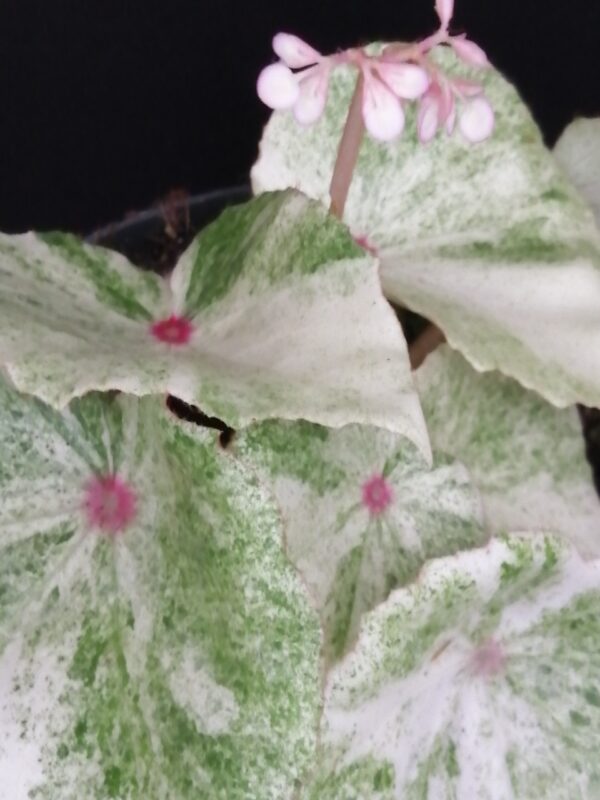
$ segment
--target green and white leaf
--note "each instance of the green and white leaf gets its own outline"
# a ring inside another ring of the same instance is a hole
[[[600,226],[600,117],[595,118],[578,118],[565,129],[554,149],[554,154],[566,173],[593,208],[598,225]]]
[[[295,571],[283,556],[279,513],[248,472],[218,448],[210,432],[179,424],[157,399],[114,398],[90,395],[61,413],[18,395],[4,382],[0,384],[0,758],[0,799],[5,800],[142,800],[268,798],[290,797],[296,782],[313,760],[320,691],[320,625]],[[137,496],[137,514],[127,529],[114,536],[94,529],[82,509],[84,487],[91,476],[114,472],[131,484]]]
[[[515,530],[523,530],[560,533],[570,538],[584,556],[600,557],[600,504],[593,486],[591,470],[586,459],[580,421],[576,409],[555,409],[536,394],[524,389],[514,381],[497,373],[477,374],[460,354],[444,345],[431,355],[415,374],[434,450],[459,460],[465,464],[481,494],[487,530],[493,535]]]
[[[591,212],[543,144],[538,129],[513,87],[496,70],[472,71],[461,65],[449,50],[440,48],[435,57],[447,72],[481,80],[496,113],[496,129],[490,139],[478,145],[467,144],[457,131],[452,138],[442,134],[425,147],[417,139],[414,106],[407,115],[407,129],[398,141],[387,145],[365,138],[347,201],[345,219],[355,236],[365,236],[379,252],[385,296],[422,314],[442,328],[449,342],[480,370],[499,369],[561,407],[580,401],[592,406],[600,404],[600,239]],[[356,76],[348,67],[333,74],[326,114],[311,128],[300,128],[289,111],[275,113],[268,124],[252,176],[255,193],[292,186],[326,203],[335,157]]]
[[[90,390],[118,389],[136,395],[169,392],[236,427],[268,417],[306,418],[336,427],[351,422],[369,422],[403,432],[429,454],[427,435],[409,367],[406,345],[394,314],[381,294],[376,261],[355,245],[344,226],[330,217],[320,205],[293,191],[269,195],[228,210],[198,236],[176,266],[169,283],[156,276],[140,272],[119,255],[60,234],[0,237],[0,357],[17,387],[59,407]],[[154,340],[149,325],[173,314],[186,316],[196,327],[191,342],[177,347]]]
[[[384,430],[366,426],[348,426],[336,431],[309,423],[269,421],[244,430],[235,440],[235,452],[245,463],[254,467],[273,493],[284,518],[288,555],[303,577],[324,620],[326,657],[330,660],[340,656],[355,639],[361,616],[386,598],[391,590],[414,579],[427,559],[479,545],[486,540],[479,497],[464,466],[444,456],[435,457],[432,469],[408,439]],[[380,514],[373,514],[363,499],[363,487],[375,476],[383,477],[391,493],[391,503]]]
[[[304,795],[312,800],[551,800],[584,800],[600,796],[600,768],[597,755],[600,744],[600,562],[584,562],[564,539],[531,535],[492,541],[488,547],[430,563],[415,584],[396,592],[366,619],[355,650],[331,672],[326,692],[322,738],[324,751],[314,782]],[[497,654],[497,660],[485,660],[484,652]]]

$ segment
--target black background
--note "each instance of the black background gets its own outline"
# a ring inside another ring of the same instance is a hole
[[[150,205],[174,187],[196,192],[244,182],[257,150],[257,142],[268,113],[255,96],[255,79],[261,67],[273,59],[269,41],[277,30],[294,32],[325,52],[379,38],[412,40],[426,35],[437,26],[432,0],[269,0],[134,0],[0,0],[0,229],[12,232],[33,228],[58,228],[84,232]],[[494,64],[516,84],[551,144],[575,114],[600,115],[600,0],[456,0],[455,30],[464,30],[485,48]]]

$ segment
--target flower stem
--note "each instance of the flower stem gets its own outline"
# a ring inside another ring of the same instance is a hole
[[[347,198],[365,129],[362,113],[363,86],[364,82],[362,72],[358,78],[341,139],[330,187],[330,213],[338,219],[342,219]]]

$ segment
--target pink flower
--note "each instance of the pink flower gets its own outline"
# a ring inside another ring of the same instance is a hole
[[[436,33],[421,42],[421,48],[425,52],[440,44],[447,44],[452,47],[458,57],[471,66],[482,67],[488,67],[489,63],[486,53],[477,44],[466,38],[466,34],[453,35],[449,34],[449,27],[454,11],[454,0],[436,0],[435,8],[440,20],[440,28]]]
[[[394,44],[386,47],[380,55],[369,55],[363,48],[353,48],[326,57],[294,35],[279,32],[273,39],[273,49],[280,60],[262,70],[257,81],[257,91],[262,101],[275,111],[292,109],[298,122],[307,126],[317,121],[325,110],[331,73],[336,66],[346,64],[356,67],[362,75],[362,115],[366,128],[373,138],[383,141],[392,141],[402,133],[405,123],[404,102],[421,99],[418,121],[419,139],[428,143],[442,126],[450,135],[457,123],[464,137],[471,142],[480,142],[491,135],[494,125],[494,113],[480,86],[467,80],[447,78],[427,57],[429,51],[439,45],[449,45],[460,59],[471,66],[485,67],[489,64],[485,52],[464,34],[450,35],[449,28],[454,9],[454,0],[436,0],[435,6],[440,22],[440,30],[416,45]],[[461,101],[462,109],[457,113],[457,101]]]
[[[257,81],[257,91],[260,98],[266,105],[275,110],[293,109],[298,122],[305,125],[311,124],[319,119],[326,105],[330,73],[333,59],[324,56],[293,34],[279,33],[273,38],[273,49],[281,60],[262,70]],[[292,69],[300,71],[292,73]]]
[[[400,135],[404,127],[403,100],[413,100],[423,95],[429,84],[428,72],[419,65],[400,60],[391,55],[371,56],[361,49],[352,49],[329,56],[324,56],[297,37],[290,34],[280,33],[273,38],[273,49],[282,60],[263,69],[258,78],[257,89],[260,99],[271,108],[278,110],[293,109],[296,119],[302,124],[311,124],[320,118],[326,106],[330,74],[333,68],[341,64],[352,64],[360,70],[363,77],[362,113],[366,128],[374,138],[384,141],[391,141]]]
[[[481,142],[490,136],[494,128],[495,120],[493,110],[480,85],[463,79],[452,79],[445,76],[436,68],[430,65],[432,78],[430,86],[421,101],[418,117],[418,131],[421,142],[426,143],[432,140],[440,127],[444,127],[449,135],[453,133],[457,117],[457,99],[464,104],[458,116],[459,128],[464,137],[471,143]],[[436,0],[436,11],[440,20],[440,30],[419,44],[423,55],[436,46],[442,44],[448,44],[460,59],[471,66],[488,67],[489,63],[485,52],[473,42],[467,39],[465,34],[454,36],[449,33],[449,25],[454,11],[454,0]]]
[[[357,61],[362,72],[364,83],[362,109],[365,126],[373,138],[383,141],[391,141],[399,136],[404,129],[405,119],[402,100],[414,100],[420,97],[428,90],[429,78],[426,71],[418,65],[394,60],[392,56],[385,53],[377,57],[370,57],[357,50],[358,56]]]
[[[434,138],[439,128],[445,127],[448,136],[454,132],[457,116],[457,100],[462,102],[462,107],[458,115],[459,128],[464,137],[471,143],[481,142],[490,136],[493,130],[495,121],[493,110],[480,85],[463,79],[452,79],[435,70],[429,89],[420,102],[417,125],[420,142],[427,143]]]

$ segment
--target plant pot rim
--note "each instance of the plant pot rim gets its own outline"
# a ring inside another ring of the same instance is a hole
[[[187,207],[192,217],[195,211],[206,211],[206,207],[222,210],[229,205],[250,199],[251,189],[249,183],[243,183],[189,195],[171,203],[171,208],[175,211]],[[125,233],[131,234],[136,232],[137,227],[142,229],[163,219],[163,213],[160,202],[139,212],[134,212],[120,221],[109,223],[93,231],[86,237],[86,241],[91,244],[102,244],[106,241]]]

